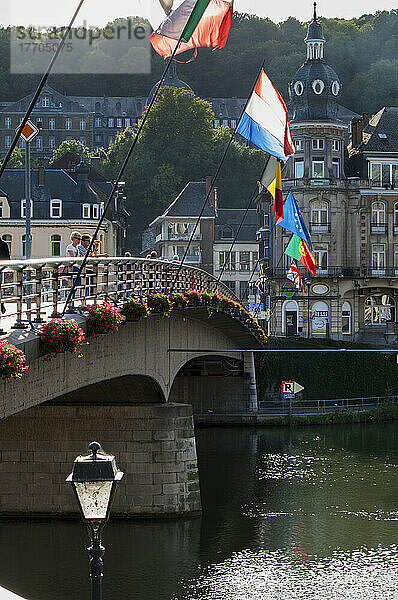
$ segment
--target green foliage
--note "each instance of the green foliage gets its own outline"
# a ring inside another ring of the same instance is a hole
[[[315,348],[317,352],[271,353],[265,353],[256,357],[256,369],[257,379],[260,390],[260,397],[265,397],[268,391],[273,390],[279,392],[282,380],[295,380],[305,387],[303,398],[308,400],[319,399],[348,398],[393,395],[398,395],[398,368],[395,355],[389,354],[365,352],[344,352],[340,353],[322,352],[322,348],[335,348],[368,349],[365,345],[342,342],[335,342],[331,340],[308,340],[301,338],[289,339],[269,339],[269,349],[286,349],[293,348],[297,350]]]
[[[16,147],[11,155],[10,159],[7,165],[7,168],[12,169],[23,169],[25,166],[25,155],[19,147]],[[0,167],[2,163],[0,161]],[[33,163],[31,167],[34,167]]]
[[[129,212],[134,215],[130,230],[130,242],[138,251],[141,231],[171,203],[189,181],[198,181],[214,173],[229,141],[229,128],[213,129],[213,112],[209,103],[197,97],[190,91],[166,87],[161,90],[142,131],[134,153],[125,172],[126,194],[131,203]],[[264,154],[260,151],[233,143],[217,184],[220,199],[225,198],[225,206],[238,206],[247,203],[247,199],[252,193],[264,162]],[[122,164],[136,133],[136,129],[129,128],[119,134],[107,152],[102,153],[101,170],[109,177],[115,177]]]
[[[73,139],[69,141],[63,141],[58,148],[54,149],[50,164],[51,164],[63,156],[67,152],[69,151],[79,156],[83,157],[86,162],[90,163],[90,151],[87,146],[83,145],[81,141],[76,139]]]

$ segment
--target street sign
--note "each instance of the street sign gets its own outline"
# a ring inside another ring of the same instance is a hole
[[[28,120],[23,129],[22,128],[21,136],[24,141],[28,143],[32,141],[39,133],[39,129],[38,128],[32,121]],[[17,128],[16,132],[19,129]]]
[[[296,295],[297,290],[293,284],[292,282],[287,282],[283,285],[282,290],[282,292],[285,297],[289,299],[290,298],[294,297],[295,293]]]
[[[283,394],[283,399],[295,399],[295,394]]]
[[[282,394],[293,394],[293,396],[304,389],[304,387],[294,381],[282,381]]]

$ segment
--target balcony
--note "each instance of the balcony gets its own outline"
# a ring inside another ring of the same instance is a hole
[[[201,255],[187,255],[184,261],[184,264],[190,264],[194,265],[201,264],[202,260],[202,259]],[[179,258],[182,259],[182,257]]]
[[[164,237],[163,241],[189,241],[191,238],[192,232],[187,232],[185,233],[166,233]],[[202,234],[198,233],[195,233],[193,240],[202,240]]]
[[[311,222],[310,225],[311,233],[317,234],[318,233],[330,233],[331,229],[331,224],[329,223],[323,223]]]
[[[386,234],[387,232],[387,224],[385,223],[371,223],[371,234],[375,235],[380,234]]]
[[[356,267],[338,266],[330,266],[326,269],[317,269],[317,277],[340,278],[347,278],[351,279],[356,278],[388,278],[393,279],[398,278],[398,267],[386,268],[374,268],[371,266]],[[268,268],[265,274],[269,279],[285,279],[289,268],[277,267],[279,268]],[[299,264],[299,270],[302,277],[316,278],[312,274]]]

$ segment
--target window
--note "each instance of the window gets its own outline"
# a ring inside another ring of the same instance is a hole
[[[125,128],[130,127],[131,123],[131,119],[129,118],[125,118],[124,120],[124,124]]]
[[[349,303],[348,302],[344,302],[342,308],[342,334],[348,335],[351,334],[351,307]]]
[[[99,217],[99,205],[96,204],[92,206],[92,218],[94,219],[98,219]]]
[[[312,149],[315,150],[324,150],[324,139],[313,139],[312,142]]]
[[[329,225],[328,204],[326,201],[316,200],[311,203],[311,228],[312,232],[317,233],[325,233],[329,231]]]
[[[229,252],[224,251],[226,252],[219,252],[219,267],[220,271],[223,267],[225,262],[225,271],[235,271],[236,267],[236,252],[231,252],[229,258],[228,257]]]
[[[43,140],[42,136],[37,136],[36,139],[36,148],[40,150],[43,149]]]
[[[80,121],[80,130],[86,130],[87,128],[87,124],[86,119],[81,118]]]
[[[12,255],[12,235],[8,234],[6,234],[2,236],[3,241],[7,244],[9,251],[11,257]]]
[[[303,151],[304,149],[304,140],[302,139],[298,139],[294,141],[296,151]]]
[[[81,136],[83,137],[80,137],[80,141],[83,145],[87,145],[86,144],[87,141],[85,136]]]
[[[385,245],[383,244],[372,245],[372,275],[378,275],[385,276]]]
[[[221,236],[222,239],[233,239],[233,231],[231,227],[227,226],[222,229]]]
[[[4,201],[0,200],[0,218],[3,218],[3,202]]]
[[[5,120],[5,128],[7,129],[11,129],[11,126],[12,122],[10,117],[6,117]]]
[[[381,293],[379,293],[368,297],[365,302],[364,315],[365,324],[370,325],[377,324],[375,325],[383,324],[387,322],[395,322],[396,318],[396,306],[394,298]]]
[[[49,148],[51,149],[55,149],[56,145],[56,140],[54,136],[50,136],[49,139]]]
[[[398,276],[398,244],[394,244],[394,275],[397,276]],[[4,240],[4,235],[3,238]]]
[[[228,127],[228,120],[224,119],[223,121],[223,125],[224,127]]]
[[[337,179],[340,177],[340,161],[337,159],[336,159],[332,161],[332,170],[333,176],[336,180]]]
[[[249,271],[250,269],[250,252],[244,251],[245,252],[240,252],[239,257],[239,267],[241,271]]]
[[[374,234],[381,234],[385,233],[386,229],[386,205],[382,202],[373,202],[371,209],[371,232]]]
[[[394,233],[397,234],[398,232],[398,202],[394,204]]]
[[[340,152],[340,141],[338,140],[333,140],[333,146],[332,144],[333,151],[338,152]]]
[[[8,149],[11,147],[12,141],[12,137],[8,135],[6,135],[5,138],[5,148]]]
[[[114,118],[109,118],[108,121],[108,126],[109,128],[113,128],[114,126]]]
[[[61,236],[56,234],[51,236],[51,256],[56,257],[62,256],[61,255]]]
[[[372,187],[389,187],[398,188],[398,164],[378,163],[370,163],[369,175],[371,180]]]
[[[50,202],[50,214],[51,218],[61,218],[62,216],[62,201],[53,199]]]
[[[95,119],[95,127],[97,128],[101,128],[102,126],[102,119],[98,117],[96,118]]]
[[[26,218],[26,200],[24,199],[22,200],[21,201],[21,218]],[[33,203],[32,199],[30,205],[31,211],[30,209],[31,214],[31,218],[33,218]]]
[[[23,234],[21,239],[22,243],[22,256],[25,260],[26,258],[26,234]]]
[[[71,118],[67,118],[65,122],[65,126],[66,130],[72,130],[72,120]]]
[[[56,126],[56,122],[54,118],[50,118],[49,121],[49,130],[55,130]]]
[[[220,124],[220,120],[219,119],[215,119],[214,122],[214,128],[219,128]]]
[[[312,163],[312,177],[315,178],[324,178],[324,161],[322,160],[313,160]]]
[[[94,137],[94,141],[97,143],[101,143],[102,141],[102,135],[100,134],[96,134]]]
[[[50,98],[48,96],[44,96],[42,97],[42,101],[41,103],[43,108],[48,108],[50,105]]]
[[[302,179],[304,176],[304,160],[295,159],[295,179]]]
[[[236,128],[237,122],[235,119],[232,119],[231,122],[231,128],[234,129]]]
[[[317,271],[318,275],[327,274],[328,268],[328,249],[325,247],[321,248],[315,249],[313,253],[317,264]]]
[[[82,215],[83,219],[89,219],[90,217],[90,205],[88,204],[83,204],[82,207]]]
[[[117,123],[117,127],[120,128],[123,126],[123,119],[121,118],[117,118],[116,123]]]

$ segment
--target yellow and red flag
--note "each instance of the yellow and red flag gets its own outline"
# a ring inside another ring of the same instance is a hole
[[[275,220],[276,224],[277,224],[284,219],[282,188],[281,165],[280,161],[275,159],[274,157],[271,157],[272,160],[268,162],[266,169],[275,169],[272,176],[273,178],[270,183],[266,182],[266,173],[264,172],[260,182],[262,183],[264,182],[268,184],[264,186],[271,194],[274,199],[274,206]]]

